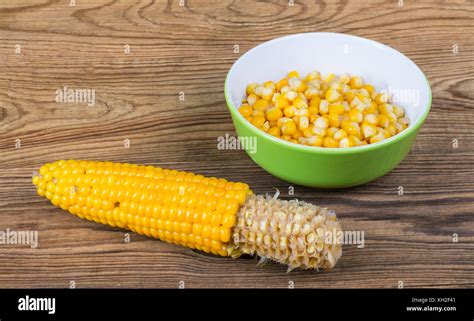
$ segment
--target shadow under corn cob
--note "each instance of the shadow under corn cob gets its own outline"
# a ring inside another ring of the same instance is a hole
[[[61,160],[50,164],[45,164],[33,178],[38,194],[47,198],[55,205],[79,217],[115,227],[127,229],[134,232],[216,255],[237,257],[244,253],[258,256],[288,265],[289,269],[300,268],[320,268],[331,269],[342,254],[341,245],[326,242],[326,235],[341,232],[341,227],[334,214],[323,208],[296,200],[288,201],[254,195],[247,184],[229,182],[224,179],[210,178],[190,173],[134,164],[76,160]]]

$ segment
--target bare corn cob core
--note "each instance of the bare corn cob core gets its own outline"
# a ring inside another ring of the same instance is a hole
[[[342,254],[341,245],[332,243],[333,234],[341,231],[340,225],[336,218],[335,214],[330,212],[326,209],[304,202],[296,200],[287,201],[260,196],[250,195],[238,214],[237,224],[233,227],[233,243],[237,256],[239,253],[256,254],[263,258],[267,258],[288,265],[290,270],[296,268],[320,268],[331,269]],[[331,240],[327,241],[328,236]]]
[[[291,268],[332,268],[341,254],[341,245],[325,241],[326,233],[340,232],[340,226],[335,216],[317,206],[295,200],[285,201],[253,195],[247,184],[231,182],[221,179],[149,166],[121,163],[72,160],[61,160],[42,166],[33,179],[38,194],[47,198],[55,205],[79,217],[114,227],[124,228],[144,235],[217,255],[237,257],[244,253],[258,256],[286,264]]]

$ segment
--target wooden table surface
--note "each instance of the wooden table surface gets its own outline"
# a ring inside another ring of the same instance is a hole
[[[0,1],[0,231],[38,230],[39,244],[36,250],[24,245],[0,245],[0,287],[159,287],[174,288],[183,284],[187,287],[301,287],[474,287],[474,62],[474,6],[472,1],[405,1],[401,7],[397,0],[331,1],[281,1],[257,2],[253,1],[75,0],[75,7],[65,0],[14,1]],[[389,174],[364,186],[339,190],[321,190],[295,186],[295,197],[336,210],[345,230],[365,230],[365,247],[345,246],[343,256],[334,270],[327,272],[295,271],[286,274],[286,267],[272,263],[258,267],[255,259],[229,259],[200,254],[188,249],[133,234],[129,243],[124,242],[124,232],[79,219],[67,214],[36,195],[30,180],[34,170],[44,163],[60,159],[97,159],[154,165],[247,182],[256,193],[273,193],[277,187],[286,198],[289,184],[270,175],[253,163],[243,151],[216,149],[216,136],[236,134],[224,101],[223,86],[226,73],[234,61],[251,48],[264,41],[288,34],[314,31],[342,32],[370,38],[394,47],[415,61],[427,75],[433,90],[432,109],[411,151],[404,161]],[[59,103],[55,101],[56,90],[64,87],[96,90],[96,104],[92,107],[82,103]]]

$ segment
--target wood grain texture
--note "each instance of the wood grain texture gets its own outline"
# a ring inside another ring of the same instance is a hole
[[[396,0],[330,1],[296,1],[293,7],[286,1],[220,1],[186,0],[182,7],[178,1],[150,0],[77,0],[73,8],[68,1],[24,1],[3,0],[0,7],[0,230],[38,230],[40,247],[0,245],[0,287],[68,287],[71,280],[79,287],[177,287],[180,280],[188,287],[287,287],[290,280],[298,287],[371,287],[394,288],[402,281],[405,287],[474,287],[474,6],[472,1],[406,1],[401,8]],[[432,110],[411,152],[401,164],[386,176],[363,186],[340,190],[320,190],[295,186],[295,197],[336,210],[345,230],[365,230],[365,249],[345,245],[343,257],[332,272],[286,271],[285,267],[271,263],[259,268],[255,259],[234,260],[205,255],[183,248],[132,234],[130,243],[124,243],[124,232],[78,219],[61,211],[37,196],[30,181],[33,170],[47,162],[65,158],[97,159],[140,163],[191,171],[249,183],[256,193],[272,193],[275,187],[286,193],[289,184],[268,174],[251,161],[243,151],[220,151],[216,149],[216,136],[235,132],[224,102],[223,85],[227,70],[239,56],[261,42],[286,34],[311,31],[342,32],[367,37],[394,47],[415,61],[427,75],[433,90]],[[55,90],[64,86],[95,89],[97,105],[55,103]],[[178,100],[178,92],[185,92],[185,101]],[[398,186],[404,186],[404,195],[398,196]],[[130,45],[130,54],[124,54],[124,45]],[[124,148],[124,139],[130,139],[130,148]],[[453,233],[459,234],[459,242],[453,242]],[[234,44],[239,44],[240,52],[234,53]],[[453,148],[453,139],[458,139],[458,148]],[[17,139],[22,143],[20,148],[14,147]]]

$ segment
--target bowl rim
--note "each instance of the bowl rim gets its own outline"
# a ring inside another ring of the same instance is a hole
[[[255,133],[255,135],[285,146],[290,149],[318,154],[351,154],[379,149],[389,145],[400,141],[416,132],[424,122],[428,115],[432,104],[432,92],[430,84],[426,76],[418,65],[405,55],[393,48],[384,44],[367,38],[343,33],[325,32],[308,32],[306,33],[300,33],[279,37],[262,43],[252,48],[236,60],[228,71],[225,81],[224,88],[224,93],[227,106],[232,116],[239,120],[251,131]],[[237,62],[244,57],[260,47],[265,46],[290,38],[295,38],[312,34],[349,37],[358,41],[362,41],[402,55],[412,65],[423,75],[426,81],[428,89],[428,102],[424,112],[414,124],[410,124],[407,129],[387,139],[376,143],[359,146],[340,148],[332,148],[309,146],[293,143],[273,136],[255,127],[240,114],[230,98],[228,83],[229,76],[233,71]]]

